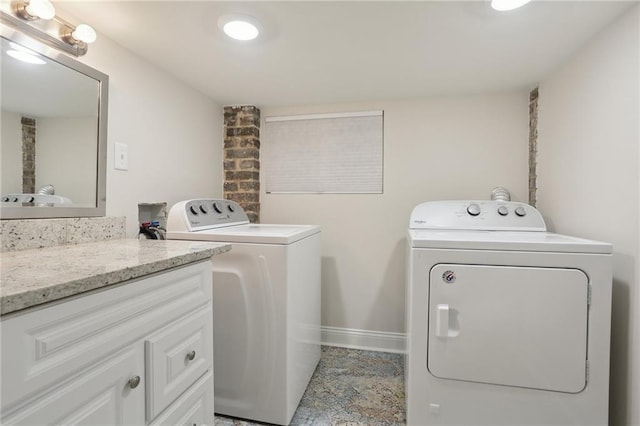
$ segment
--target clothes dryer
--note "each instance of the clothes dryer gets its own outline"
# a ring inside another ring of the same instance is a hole
[[[267,423],[285,425],[289,424],[320,358],[320,227],[313,225],[287,225],[251,224],[241,206],[230,200],[197,199],[179,202],[170,209],[167,224],[167,239],[175,239],[232,243],[232,250],[213,259],[214,361],[215,413]]]
[[[526,204],[502,201],[440,201],[419,204],[412,212],[408,234],[408,272],[406,323],[408,343],[405,367],[408,425],[606,425],[608,420],[609,351],[612,272],[610,244],[547,232],[543,218],[536,209]]]

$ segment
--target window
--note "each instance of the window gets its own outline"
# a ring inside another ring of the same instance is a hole
[[[263,148],[265,162],[266,180],[266,193],[382,193],[383,187],[383,111],[352,112],[351,113],[306,115],[266,118],[265,141]]]

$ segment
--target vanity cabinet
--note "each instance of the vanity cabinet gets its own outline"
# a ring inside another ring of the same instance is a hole
[[[98,291],[7,315],[0,317],[1,349],[1,423],[5,425],[16,424],[137,424],[213,424],[213,345],[212,341],[211,264],[208,260],[130,281]]]

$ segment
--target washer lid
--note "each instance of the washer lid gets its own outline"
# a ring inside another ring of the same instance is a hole
[[[249,224],[196,231],[191,231],[167,232],[167,239],[178,239],[238,243],[277,244],[287,245],[320,232],[320,226],[316,225],[290,225],[268,224]]]
[[[595,253],[612,254],[612,244],[548,232],[502,231],[443,230],[410,229],[408,235],[410,247],[415,248],[450,249],[489,250],[512,251],[560,252],[575,253]]]
[[[227,227],[244,224],[248,224],[249,220],[247,215],[239,204],[230,200],[206,199],[194,199],[179,202],[172,206],[167,217],[167,231],[172,232],[195,231]]]

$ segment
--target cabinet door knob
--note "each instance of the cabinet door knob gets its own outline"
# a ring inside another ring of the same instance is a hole
[[[141,377],[136,375],[136,376],[131,377],[128,381],[128,384],[131,389],[135,389],[139,384],[141,380],[140,378]]]
[[[186,358],[190,361],[194,360],[196,355],[196,354],[195,350],[190,351],[192,352],[187,353]]]

